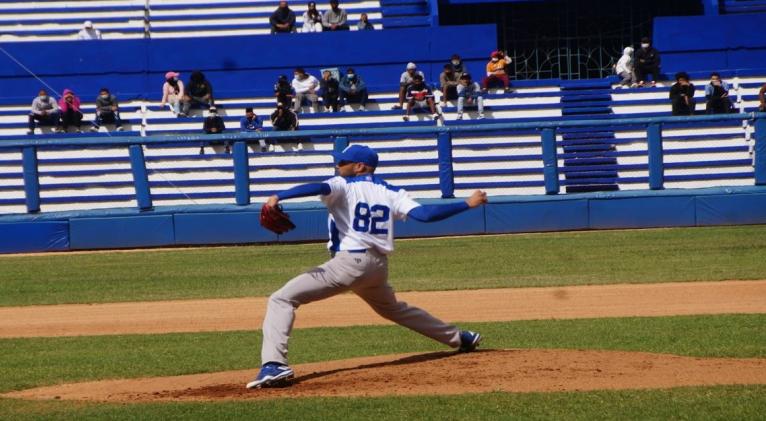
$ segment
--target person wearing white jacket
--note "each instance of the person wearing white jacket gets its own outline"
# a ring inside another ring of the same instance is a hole
[[[322,16],[316,8],[316,3],[313,1],[309,1],[307,7],[307,11],[303,15],[303,23],[302,32],[306,33],[315,32],[322,32],[323,29],[322,24]]]
[[[623,88],[632,87],[636,87],[636,81],[634,69],[633,56],[634,49],[631,47],[627,47],[623,50],[623,54],[615,66],[615,72],[621,79],[620,86]]]
[[[319,82],[317,78],[311,75],[307,74],[303,68],[297,68],[294,73],[294,78],[291,83],[292,87],[295,92],[295,101],[293,110],[298,114],[301,110],[302,102],[304,98],[308,99],[313,112],[317,112],[318,102],[318,98],[316,91],[319,86]]]

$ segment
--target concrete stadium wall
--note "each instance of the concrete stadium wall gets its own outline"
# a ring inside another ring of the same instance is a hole
[[[658,17],[654,21],[654,46],[662,53],[662,72],[671,77],[677,71],[697,72],[704,71],[718,71],[730,69],[751,70],[766,69],[766,37],[760,36],[766,17],[766,13],[711,16]]]
[[[463,213],[447,220],[428,224],[415,221],[397,222],[396,237],[414,237],[606,229],[754,224],[766,223],[766,186],[600,193],[553,196],[518,196],[492,197],[489,205]],[[320,241],[327,239],[327,211],[320,203],[288,204],[284,205],[298,228],[282,236],[278,236],[262,228],[258,221],[260,205],[239,206],[221,205],[158,208],[148,212],[126,209],[11,216],[0,217],[0,253],[11,253],[195,245]],[[437,203],[445,201],[425,200],[424,203]]]
[[[182,39],[105,40],[97,42],[67,41],[51,43],[4,43],[3,48],[58,92],[69,87],[87,98],[103,86],[108,87],[123,99],[136,98],[160,99],[165,72],[173,70],[182,72],[182,80],[187,81],[191,70],[204,70],[218,97],[270,95],[277,76],[284,73],[291,76],[295,67],[303,67],[316,76],[320,68],[354,66],[372,91],[397,89],[399,76],[408,61],[417,62],[429,81],[437,81],[443,66],[455,52],[465,58],[471,71],[482,75],[489,54],[496,46],[496,30],[494,25],[468,25],[456,27],[414,28],[375,31],[284,34],[279,36],[249,36]],[[42,84],[8,56],[0,54],[0,103],[30,103]]]

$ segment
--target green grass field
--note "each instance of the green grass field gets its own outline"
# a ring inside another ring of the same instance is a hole
[[[766,225],[754,226],[559,233],[397,241],[396,251],[390,262],[390,281],[398,291],[471,289],[505,287],[547,286],[766,278]],[[67,254],[46,256],[0,257],[0,306],[228,297],[266,296],[292,277],[326,260],[328,256],[322,244],[292,245],[204,248],[181,250],[159,250],[124,253]]]
[[[431,290],[639,282],[687,281],[766,278],[766,226],[568,233],[399,241],[391,266],[391,280],[398,290]],[[0,419],[437,419],[762,419],[766,413],[766,386],[691,387],[663,390],[548,393],[496,393],[417,397],[284,399],[261,402],[114,404],[0,399]],[[0,258],[0,306],[266,295],[299,272],[326,259],[321,244],[218,248]],[[88,380],[197,373],[252,368],[259,364],[260,331],[53,338],[0,339],[0,393],[36,386]],[[766,313],[645,318],[623,318],[473,323],[462,326],[482,331],[484,348],[544,348],[605,349],[654,352],[693,356],[766,358]],[[442,350],[442,346],[396,326],[296,329],[291,340],[291,362],[300,363],[374,355]]]

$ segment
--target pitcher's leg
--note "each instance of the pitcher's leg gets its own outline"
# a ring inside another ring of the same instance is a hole
[[[352,287],[353,291],[369,304],[378,314],[387,319],[451,347],[456,348],[460,346],[460,331],[456,326],[445,323],[419,308],[409,305],[405,302],[397,301],[394,291],[384,278],[383,282],[367,283]]]
[[[324,264],[294,278],[270,296],[263,327],[262,363],[273,362],[287,364],[288,342],[295,316],[295,310],[301,305],[331,297],[348,289],[361,272],[346,269],[346,263],[343,256],[338,256]]]

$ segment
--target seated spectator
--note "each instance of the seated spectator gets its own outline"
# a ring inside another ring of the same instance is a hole
[[[32,103],[28,121],[29,122],[27,135],[33,135],[37,122],[42,126],[54,126],[58,131],[60,115],[58,105],[55,99],[49,96],[48,95],[45,89],[41,89]]]
[[[185,100],[186,96],[183,82],[179,78],[180,74],[175,72],[170,71],[165,74],[166,80],[162,88],[163,94],[160,106],[164,108],[166,104],[170,107],[174,114],[179,117],[184,117],[188,114],[182,111],[182,104],[186,102]]]
[[[458,101],[457,106],[457,120],[462,120],[464,108],[465,105],[477,105],[478,109],[478,119],[484,119],[484,112],[482,90],[479,84],[473,81],[470,74],[466,72],[461,75],[459,83],[457,86]]]
[[[98,131],[103,124],[114,124],[116,131],[123,131],[122,122],[119,113],[119,106],[116,96],[111,94],[107,88],[102,88],[96,100],[96,118],[90,131]]]
[[[225,129],[225,125],[223,120],[217,113],[216,107],[210,106],[208,116],[204,120],[203,127],[203,131],[207,134],[213,134],[222,133]]]
[[[491,58],[486,67],[486,76],[483,81],[483,85],[484,89],[488,89],[492,86],[500,83],[506,92],[510,87],[510,81],[506,72],[506,68],[509,63],[502,52],[495,51],[491,54]]]
[[[762,112],[766,112],[766,84],[764,84],[761,88],[759,92],[759,111]]]
[[[277,82],[274,86],[274,90],[277,103],[281,103],[290,108],[292,108],[293,100],[294,96],[294,92],[290,83],[286,75],[280,75]]]
[[[307,11],[303,15],[303,23],[302,32],[306,33],[315,32],[322,32],[323,29],[322,24],[322,16],[316,8],[316,3],[313,1],[309,1],[307,7]]]
[[[338,0],[330,0],[331,9],[325,12],[322,17],[322,21],[323,29],[326,31],[349,30],[349,26],[347,22],[347,15],[346,11],[338,6]]]
[[[649,37],[644,37],[641,41],[641,47],[636,53],[635,58],[636,62],[635,71],[639,87],[644,87],[648,74],[652,75],[651,87],[655,87],[659,79],[661,59],[659,51],[652,47]]]
[[[401,109],[403,105],[407,91],[407,90],[412,82],[415,75],[419,75],[424,78],[423,72],[418,70],[416,64],[412,62],[409,62],[406,67],[406,71],[401,74],[400,79],[399,103],[393,106],[392,109]]]
[[[689,75],[685,72],[680,72],[675,75],[676,82],[671,86],[669,97],[672,102],[672,115],[676,116],[687,115],[693,115],[695,110],[696,102],[694,99],[694,93],[695,87],[689,80]]]
[[[210,106],[208,116],[204,120],[203,125],[203,129],[204,133],[209,134],[217,134],[222,133],[225,129],[225,125],[223,119],[219,116],[218,116],[216,107]],[[225,144],[225,152],[230,154],[230,146],[227,141]],[[200,149],[200,155],[204,154],[204,143],[202,143]]]
[[[723,114],[732,112],[733,106],[729,96],[730,85],[721,79],[720,74],[715,72],[711,74],[711,82],[705,87],[706,107],[706,114]]]
[[[312,75],[307,74],[303,68],[296,68],[291,85],[295,93],[295,100],[293,110],[297,113],[301,111],[303,99],[305,98],[309,101],[311,109],[315,112],[317,111],[318,99],[316,92],[319,86],[319,81]]]
[[[77,134],[81,132],[80,128],[83,117],[83,115],[80,109],[80,99],[74,95],[74,92],[69,89],[65,89],[63,92],[63,96],[59,101],[59,106],[61,114],[61,122],[62,129],[65,133],[71,125],[75,126]]]
[[[634,49],[631,47],[627,47],[623,50],[623,54],[616,64],[615,67],[615,73],[622,79],[620,83],[620,88],[637,87],[633,61],[633,55]]]
[[[442,94],[442,103],[446,105],[447,101],[457,99],[457,88],[459,79],[453,68],[452,64],[445,64],[443,72],[439,75],[440,86]]]
[[[191,106],[199,104],[207,107],[205,108],[214,106],[213,90],[212,85],[205,77],[201,71],[193,71],[186,89],[186,96],[182,105],[183,106],[182,113],[188,115]]]
[[[339,84],[338,80],[334,78],[329,70],[325,70],[321,81],[320,82],[320,88],[322,93],[323,105],[327,111],[337,112],[339,104]]]
[[[357,29],[361,31],[366,30],[375,30],[373,24],[369,22],[368,16],[365,12],[360,15],[360,19],[357,25]]]
[[[260,117],[255,114],[252,107],[247,107],[245,110],[245,116],[241,118],[240,123],[240,133],[253,133],[262,131],[262,121]],[[261,148],[261,152],[265,152],[267,149],[266,141],[262,138],[259,139],[259,144]]]
[[[83,28],[78,32],[77,37],[80,40],[101,40],[102,36],[99,30],[95,29],[91,21],[88,20],[83,23]]]
[[[467,71],[460,56],[457,54],[453,54],[450,60],[450,64],[452,65],[454,71],[459,79],[462,74]]]
[[[279,103],[276,110],[271,115],[271,122],[274,131],[293,131],[298,130],[298,119],[297,114],[287,107],[280,103]],[[269,151],[274,151],[276,146],[272,142],[269,147]],[[298,151],[303,149],[302,143],[299,139],[298,146]]]
[[[359,111],[366,111],[366,104],[368,100],[368,92],[364,80],[355,72],[353,68],[348,68],[346,74],[341,79],[339,83],[340,91],[340,105],[344,106],[349,103],[356,102],[360,104]]]
[[[270,17],[269,21],[271,26],[271,33],[290,33],[295,31],[296,18],[294,13],[288,6],[288,1],[282,0],[277,8]]]
[[[434,120],[438,120],[441,115],[436,108],[433,94],[430,88],[424,83],[423,78],[420,74],[416,74],[408,88],[406,97],[407,101],[407,106],[403,121],[409,121],[409,117],[414,107],[423,108],[427,106],[431,113]]]

